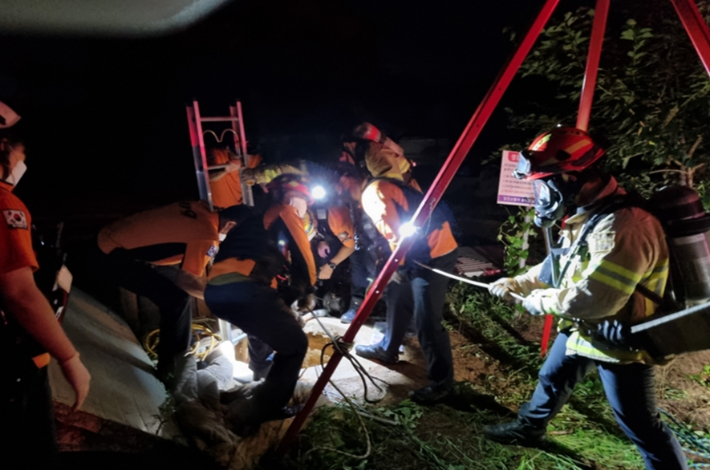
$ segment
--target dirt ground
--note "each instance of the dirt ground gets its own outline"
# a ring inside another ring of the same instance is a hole
[[[656,368],[656,377],[658,397],[658,405],[679,419],[705,431],[710,431],[710,368],[704,374],[704,366],[710,364],[710,350],[681,356],[666,366]],[[458,331],[450,331],[450,336],[454,363],[455,381],[467,382],[484,388],[494,395],[505,394],[507,382],[511,375],[511,369],[489,354]],[[409,391],[427,384],[424,358],[416,338],[408,338],[405,342],[405,351],[398,364],[389,366],[359,358],[372,375],[388,383],[387,394],[381,402],[384,405],[397,403],[406,398]],[[539,344],[543,328],[543,319],[522,315],[512,322],[513,328],[527,341]],[[358,377],[336,378],[336,385],[345,393],[352,396],[363,397],[362,382]],[[382,395],[370,386],[370,396]],[[330,385],[325,392],[334,393]],[[320,344],[317,339],[314,343]]]

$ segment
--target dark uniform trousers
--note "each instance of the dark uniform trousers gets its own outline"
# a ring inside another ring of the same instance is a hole
[[[365,298],[366,292],[370,284],[375,277],[375,262],[367,247],[363,246],[353,252],[349,258],[350,262],[351,278],[351,298],[349,308],[357,310],[360,306]]]
[[[4,354],[0,361],[0,457],[3,468],[30,469],[55,468],[58,451],[55,434],[54,416],[46,366],[39,370],[29,357],[18,357],[11,351],[5,351],[5,347],[0,347]]]
[[[175,356],[186,353],[191,340],[191,327],[192,315],[190,297],[188,293],[178,287],[162,272],[178,268],[168,266],[155,266],[143,261],[137,260],[126,250],[118,248],[106,255],[96,246],[95,253],[98,270],[112,282],[140,296],[148,298],[159,308],[160,313],[158,354],[159,358],[158,372],[167,372],[172,369]]]
[[[419,268],[413,280],[400,283],[390,282],[385,291],[387,307],[387,329],[384,338],[380,344],[387,353],[393,357],[397,357],[402,342],[413,316],[419,342],[424,353],[430,385],[437,389],[448,390],[453,386],[453,362],[449,336],[442,323],[442,315],[449,279],[426,269]],[[457,258],[456,249],[453,252],[431,260],[429,266],[449,273],[453,272]]]
[[[263,384],[260,388],[260,404],[277,408],[287,405],[294,391],[302,363],[308,349],[308,340],[297,320],[275,290],[257,282],[246,281],[218,285],[208,284],[205,293],[205,301],[214,315],[235,325],[252,337],[256,337],[275,351],[273,362]]]
[[[521,407],[518,417],[521,423],[543,433],[548,423],[558,413],[569,398],[576,384],[582,380],[589,371],[596,367],[599,373],[608,400],[618,423],[627,436],[632,440],[639,450],[648,470],[666,470],[687,469],[686,460],[678,441],[666,425],[662,422],[656,406],[654,376],[653,366],[638,363],[628,364],[617,364],[598,361],[578,355],[566,355],[566,343],[570,333],[564,330],[557,337],[539,373],[539,381],[531,400]]]

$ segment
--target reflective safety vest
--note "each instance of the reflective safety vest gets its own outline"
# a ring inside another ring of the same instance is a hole
[[[662,297],[669,274],[669,252],[661,224],[655,217],[639,207],[624,207],[603,217],[596,223],[583,244],[575,243],[597,211],[601,209],[601,203],[594,208],[570,217],[561,231],[562,248],[571,248],[570,252],[560,258],[560,266],[569,263],[558,288],[552,288],[539,279],[543,264],[533,267],[525,274],[514,278],[520,293],[526,295],[537,289],[542,289],[542,307],[545,312],[560,317],[559,329],[570,328],[571,334],[567,344],[567,352],[602,361],[617,363],[641,362],[654,363],[646,351],[622,351],[592,338],[590,332],[596,330],[596,325],[606,319],[615,318],[623,322],[636,323],[655,312],[659,307],[636,289],[637,283]],[[619,196],[625,194],[613,178],[602,192],[602,198]]]

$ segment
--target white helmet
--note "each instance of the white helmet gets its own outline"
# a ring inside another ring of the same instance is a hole
[[[8,106],[4,103],[0,101],[0,129],[3,129],[11,127],[17,123],[20,119],[20,116],[16,113]]]

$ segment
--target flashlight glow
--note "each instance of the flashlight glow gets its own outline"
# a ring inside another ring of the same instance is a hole
[[[414,225],[412,222],[406,222],[400,226],[399,233],[402,238],[405,238],[415,234],[416,233],[418,229]]]
[[[321,199],[325,197],[326,193],[325,189],[321,186],[315,186],[312,190],[312,195],[314,199]]]

